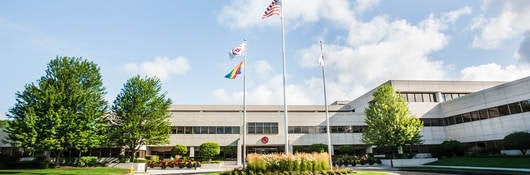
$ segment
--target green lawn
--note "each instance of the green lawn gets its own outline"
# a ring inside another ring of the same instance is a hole
[[[485,158],[477,157],[457,157],[453,158],[444,158],[437,161],[429,164],[430,165],[438,165],[461,166],[465,166],[486,167],[492,167],[515,168],[530,168],[530,157],[483,157]]]
[[[45,175],[49,174],[58,175],[74,175],[81,174],[85,175],[89,174],[108,175],[120,175],[127,174],[128,170],[124,169],[112,168],[100,167],[96,167],[94,168],[66,168],[44,169],[35,169],[29,170],[31,169],[19,170],[0,170],[0,174],[6,174],[27,175]]]

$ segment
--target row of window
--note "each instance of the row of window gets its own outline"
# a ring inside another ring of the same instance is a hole
[[[278,123],[268,122],[264,122],[262,123],[249,123],[247,124],[248,132],[246,133],[251,134],[278,134]]]
[[[424,122],[424,126],[444,126],[457,124],[474,121],[487,119],[504,116],[514,114],[525,112],[530,112],[530,100],[526,100],[513,103],[498,106],[460,114],[444,118],[425,118],[419,119]]]
[[[172,134],[240,134],[240,127],[238,126],[177,126],[172,128]]]
[[[466,93],[442,93],[442,95],[444,99],[444,101],[448,101],[458,98],[462,97],[468,94]]]
[[[436,98],[436,97],[435,93],[420,93],[404,92],[400,92],[400,96],[406,100],[408,102],[438,102]]]
[[[300,133],[307,134],[312,134],[327,133],[327,131],[326,126],[289,126],[288,132],[291,134],[302,134]],[[330,126],[331,133],[361,133],[363,128],[367,126]]]

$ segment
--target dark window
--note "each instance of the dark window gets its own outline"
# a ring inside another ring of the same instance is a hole
[[[508,106],[506,105],[500,105],[502,106],[498,106],[499,114],[499,116],[503,116],[511,114],[509,112]]]
[[[431,119],[431,126],[443,126],[443,119],[439,118],[435,118]]]
[[[232,127],[232,134],[240,134],[240,127]]]
[[[464,122],[462,116],[463,115],[457,115],[453,117],[456,119],[455,120],[455,124],[459,124]]]
[[[488,109],[488,114],[489,118],[499,117],[499,109],[497,107],[493,107]]]
[[[173,128],[171,132],[171,134],[177,134],[177,129],[175,128]]]
[[[201,132],[201,127],[196,126],[198,127],[193,127],[193,134],[201,134],[201,133],[200,130]]]
[[[524,100],[526,101],[521,101],[521,105],[522,105],[523,112],[529,112],[530,110],[530,100]]]
[[[488,113],[487,109],[484,109],[479,111],[479,115],[480,119],[488,119]]]
[[[319,133],[327,133],[327,127],[325,126],[320,126],[319,129]]]
[[[510,112],[512,114],[521,113],[522,111],[521,112],[521,107],[519,102],[517,102],[515,103],[509,104]]]
[[[225,134],[225,129],[224,131],[225,127],[220,127],[220,126],[215,129],[217,129],[216,133],[219,134]]]
[[[179,134],[184,134],[184,127],[177,127],[177,129],[176,133]]]
[[[465,113],[463,114],[462,115],[462,116],[464,120],[464,122],[468,122],[472,121],[471,114],[469,113]]]
[[[248,133],[251,134],[277,134],[278,132],[278,123],[248,123]]]
[[[474,111],[472,112],[471,113],[471,120],[473,121],[480,120],[479,113],[478,111]]]
[[[202,126],[201,129],[200,134],[208,134],[208,127],[204,126]]]
[[[233,127],[226,127],[224,128],[225,134],[234,134],[232,130]]]

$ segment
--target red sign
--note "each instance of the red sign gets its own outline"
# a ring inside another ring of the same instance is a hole
[[[261,141],[263,144],[267,144],[269,142],[269,138],[265,136],[261,138]]]

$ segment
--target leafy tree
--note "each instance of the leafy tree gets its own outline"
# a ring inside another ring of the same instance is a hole
[[[125,146],[131,151],[132,155],[130,161],[134,161],[135,155],[142,146],[150,144],[160,144],[168,142],[170,130],[169,121],[170,116],[168,109],[171,103],[170,99],[166,97],[166,93],[162,93],[161,83],[159,79],[154,77],[144,77],[136,76],[131,78],[125,83],[123,88],[116,98],[112,107],[112,111],[115,118],[112,124],[113,139],[119,146]]]
[[[522,155],[526,155],[525,154],[530,147],[530,133],[526,132],[514,132],[504,137],[504,146],[509,149],[517,149],[521,151]]]
[[[187,154],[188,152],[188,151],[187,147],[183,145],[178,144],[174,146],[171,151],[173,155],[177,155],[181,156]]]
[[[405,100],[395,93],[392,87],[387,84],[385,84],[376,89],[373,95],[374,99],[369,103],[369,107],[365,110],[366,116],[365,122],[367,126],[363,130],[362,139],[363,143],[375,145],[382,148],[394,148],[402,146],[406,144],[418,144],[422,142],[420,132],[423,126],[421,121],[415,117],[411,116]]]
[[[211,162],[211,159],[215,156],[216,156],[220,154],[220,146],[218,143],[214,142],[206,142],[200,145],[200,155],[203,157],[208,158]]]
[[[309,146],[309,150],[307,151],[311,152],[315,152],[320,153],[327,152],[328,150],[328,148],[326,144],[322,144],[318,143],[320,144],[313,144]]]
[[[46,75],[42,76],[36,83],[26,84],[24,91],[16,93],[16,102],[13,108],[9,109],[8,117],[12,119],[6,129],[8,135],[8,139],[15,145],[34,151],[55,151],[58,159],[63,150],[74,149],[84,152],[91,148],[98,146],[105,137],[104,131],[106,122],[104,116],[107,104],[104,98],[105,90],[103,85],[99,67],[94,63],[81,58],[71,57],[57,57],[51,60],[46,69]]]
[[[3,128],[7,126],[8,122],[8,120],[0,120],[0,128]]]

